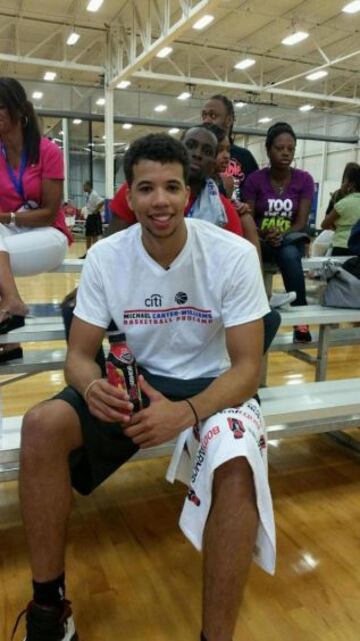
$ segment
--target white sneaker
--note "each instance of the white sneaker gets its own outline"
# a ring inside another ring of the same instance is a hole
[[[296,300],[297,295],[296,292],[292,291],[291,292],[275,293],[273,293],[270,299],[269,303],[270,307],[275,308],[279,308],[288,305],[292,302]]]

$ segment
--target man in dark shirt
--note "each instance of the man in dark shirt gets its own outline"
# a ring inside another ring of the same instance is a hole
[[[230,162],[225,174],[231,176],[234,180],[234,188],[236,200],[241,201],[241,186],[248,175],[259,168],[255,159],[249,150],[234,144],[233,128],[235,120],[235,115],[233,102],[224,95],[220,94],[216,94],[209,99],[205,104],[202,110],[201,115],[203,123],[212,123],[226,130],[229,136],[231,143],[230,156],[231,154]]]

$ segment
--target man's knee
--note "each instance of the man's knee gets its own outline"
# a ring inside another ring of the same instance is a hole
[[[73,449],[81,445],[81,432],[78,418],[73,408],[63,401],[55,400],[39,404],[28,411],[25,415],[23,421],[21,435],[21,447],[22,457],[41,460],[45,453],[48,455],[53,451],[59,454],[62,452],[67,454]]]
[[[215,490],[219,490],[221,487],[225,487],[227,492],[232,487],[234,491],[245,496],[255,497],[254,479],[252,469],[246,457],[244,456],[239,456],[225,462],[216,469],[214,477],[215,486]]]

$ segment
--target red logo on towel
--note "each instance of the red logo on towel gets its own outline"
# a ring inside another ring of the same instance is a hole
[[[200,506],[201,502],[200,500],[193,489],[194,488],[189,487],[187,495],[187,498],[192,502],[198,507]]]
[[[241,420],[233,418],[227,418],[228,426],[233,433],[234,439],[238,439],[242,438],[245,432],[245,428]]]

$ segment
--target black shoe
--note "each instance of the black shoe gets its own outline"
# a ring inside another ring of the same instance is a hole
[[[308,325],[298,325],[294,327],[293,337],[293,341],[296,342],[306,343],[312,341],[312,337]]]
[[[16,359],[20,359],[23,358],[23,350],[20,346],[16,348],[10,349],[9,350],[3,349],[0,352],[0,364]]]
[[[0,324],[0,334],[4,334],[9,332],[9,331],[23,327],[25,324],[25,318],[24,316],[16,315],[11,315],[1,321]]]
[[[22,616],[26,613],[26,635],[24,641],[79,641],[75,628],[69,601],[64,600],[61,604],[61,607],[50,607],[40,606],[33,602],[30,602],[27,608],[18,617],[12,634],[11,641],[15,638],[16,629]]]
[[[86,252],[85,254],[79,257],[79,259],[85,259],[87,255]]]

